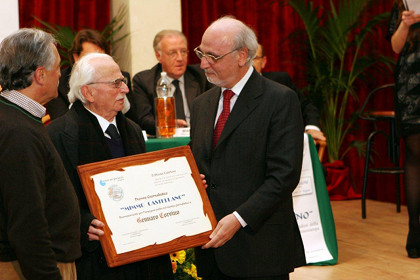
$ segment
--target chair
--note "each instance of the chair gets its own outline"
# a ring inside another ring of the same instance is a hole
[[[395,110],[384,110],[375,109],[365,112],[365,109],[370,99],[380,94],[383,95],[388,91],[393,90],[395,84],[386,84],[375,89],[370,92],[367,97],[358,113],[359,118],[369,121],[378,122],[386,122],[389,126],[389,134],[376,128],[369,136],[367,142],[366,154],[364,166],[363,186],[362,193],[362,218],[366,219],[366,192],[368,177],[369,173],[386,174],[392,174],[396,176],[396,204],[397,212],[400,212],[401,201],[400,192],[400,176],[405,171],[399,166],[400,150],[400,146],[396,131],[396,125]],[[370,166],[371,151],[374,141],[378,135],[383,135],[387,141],[387,154],[393,166],[391,167],[386,167]]]

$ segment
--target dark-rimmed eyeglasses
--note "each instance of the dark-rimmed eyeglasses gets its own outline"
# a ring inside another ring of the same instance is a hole
[[[115,88],[120,88],[122,85],[123,82],[124,84],[125,82],[126,86],[128,81],[126,77],[122,78],[120,78],[113,81],[105,82],[92,82],[87,84],[87,85],[96,84],[113,84]]]
[[[212,65],[217,63],[217,61],[221,59],[227,55],[232,53],[240,49],[238,48],[233,50],[227,53],[216,57],[216,56],[210,54],[206,54],[202,52],[199,48],[200,47],[196,47],[194,50],[194,51],[200,60],[204,57],[205,57],[209,64],[213,64]]]

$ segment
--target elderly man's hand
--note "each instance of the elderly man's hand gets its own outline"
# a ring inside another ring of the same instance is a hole
[[[200,173],[200,177],[202,180],[203,185],[206,190],[208,186],[205,179],[205,175],[201,174]]]
[[[92,220],[91,224],[89,227],[88,231],[89,241],[98,240],[100,236],[104,235],[104,230],[103,232],[104,224],[104,223],[96,219]]]
[[[211,240],[206,244],[202,246],[202,249],[213,248],[217,248],[223,245],[232,238],[237,231],[241,228],[241,225],[237,218],[233,214],[229,214],[223,218],[219,221],[216,227],[209,237]]]

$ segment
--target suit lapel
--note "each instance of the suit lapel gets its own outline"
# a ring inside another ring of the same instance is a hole
[[[262,93],[262,85],[261,81],[262,77],[254,70],[254,71],[242,90],[231,112],[222,132],[215,149],[222,143],[227,139],[227,138],[253,110],[257,107],[259,103],[258,98]]]
[[[191,113],[193,101],[194,99],[198,94],[200,90],[199,87],[199,85],[195,80],[194,78],[187,70],[184,75],[184,85],[185,93],[189,109],[189,110]]]
[[[212,148],[212,142],[215,122],[221,91],[220,87],[215,87],[209,90],[208,97],[205,104],[205,108],[202,108],[202,110],[207,110],[204,118],[205,118],[200,129],[203,133],[202,138],[205,142],[204,141],[204,146],[209,154],[211,154]]]

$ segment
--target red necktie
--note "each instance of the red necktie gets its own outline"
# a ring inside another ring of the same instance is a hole
[[[218,120],[214,129],[212,148],[214,149],[222,132],[222,131],[229,116],[230,112],[230,100],[234,95],[233,91],[229,90],[225,90],[223,93],[223,109],[220,115],[219,116]]]

